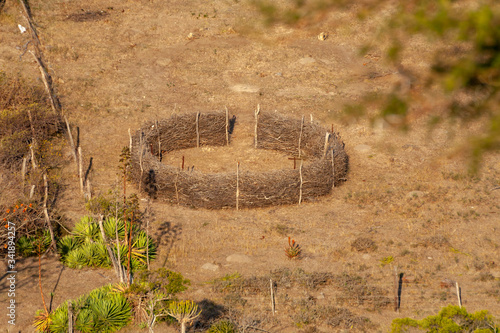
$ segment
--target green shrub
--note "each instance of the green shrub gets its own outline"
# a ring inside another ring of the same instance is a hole
[[[58,251],[62,259],[66,258],[69,252],[70,252],[81,244],[78,241],[75,237],[71,235],[67,235],[60,239],[58,245]]]
[[[237,328],[235,324],[228,320],[224,319],[218,321],[211,325],[211,326],[207,332],[208,333],[235,333],[237,332]]]
[[[58,250],[61,255],[61,259],[68,267],[75,268],[82,268],[86,266],[95,267],[111,267],[111,261],[105,245],[103,241],[99,226],[92,218],[85,215],[76,225],[71,235],[66,236],[61,239],[58,244]],[[131,265],[131,269],[136,271],[146,267],[148,254],[151,261],[156,255],[156,246],[154,241],[143,231],[134,226],[132,229]],[[109,218],[103,221],[103,227],[106,235],[111,243],[110,245],[117,258],[119,248],[121,264],[127,266],[128,247],[125,238],[125,227],[124,222],[120,219]],[[116,228],[118,231],[118,244],[116,244]],[[148,244],[149,240],[149,247],[147,250]]]
[[[132,319],[131,305],[123,295],[112,291],[110,284],[101,288],[96,289],[72,302],[75,321],[74,326],[77,331],[84,332],[114,332],[126,326]],[[68,331],[68,304],[65,302],[50,314],[50,318],[51,322],[49,331],[52,333],[64,333]]]
[[[391,333],[400,333],[405,332],[410,328],[417,328],[431,333],[474,332],[476,333],[499,332],[500,327],[495,324],[492,317],[485,309],[474,313],[468,313],[465,308],[453,305],[442,308],[438,315],[427,317],[421,320],[416,320],[409,318],[400,318],[392,320]]]
[[[23,236],[18,239],[16,249],[19,255],[26,257],[37,255],[39,250],[38,247],[40,241],[40,246],[41,244],[40,250],[43,254],[51,244],[51,238],[49,230],[45,230],[42,235],[34,235],[26,236],[28,235]]]

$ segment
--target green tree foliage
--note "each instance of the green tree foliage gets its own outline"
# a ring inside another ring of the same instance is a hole
[[[417,328],[426,332],[433,333],[455,333],[464,332],[487,333],[494,333],[499,332],[500,327],[495,324],[491,315],[485,310],[480,311],[473,313],[468,313],[465,308],[452,305],[442,308],[438,315],[428,317],[421,320],[416,320],[409,318],[400,318],[392,320],[391,333],[400,333],[405,332],[411,328]]]
[[[314,1],[294,0],[284,1],[285,5],[266,0],[256,0],[254,3],[267,24],[282,23],[291,24],[316,22],[330,11],[345,10],[356,12],[359,19],[367,22],[374,16],[384,17],[386,13],[391,13],[383,25],[377,29],[379,35],[371,38],[369,44],[362,47],[359,52],[364,56],[370,49],[384,52],[386,61],[392,64],[400,75],[406,79],[406,84],[395,85],[393,90],[387,94],[370,94],[359,105],[347,105],[344,110],[346,115],[367,117],[367,105],[375,106],[379,111],[378,116],[386,119],[391,124],[407,129],[411,119],[424,116],[433,124],[443,121],[461,121],[466,124],[475,119],[483,119],[486,125],[480,135],[470,138],[467,150],[471,159],[471,167],[475,171],[480,163],[483,153],[500,150],[500,49],[500,2],[495,0],[474,1],[464,0],[412,0],[395,2],[388,0],[358,0],[354,8],[352,1],[342,0],[322,0]],[[409,40],[418,35],[427,37],[427,43],[419,46],[411,45],[413,54],[430,54],[430,65],[427,70],[418,72],[409,67],[407,60]],[[440,87],[440,94],[447,102],[428,111],[421,103],[424,98],[434,99],[436,87]]]
[[[400,28],[399,32],[393,34],[393,50],[399,50],[391,56],[394,63],[401,63],[404,44],[401,40],[401,31],[411,34],[422,34],[429,37],[434,49],[434,56],[430,72],[420,79],[425,79],[428,87],[433,84],[439,84],[449,99],[444,111],[435,111],[432,115],[435,121],[446,119],[459,119],[466,122],[481,117],[487,119],[488,124],[483,134],[471,139],[470,145],[473,168],[477,167],[484,152],[500,150],[500,111],[498,107],[500,100],[500,24],[500,2],[490,0],[478,2],[441,0],[442,1],[419,0],[402,4],[397,13],[391,20],[391,25],[396,29]],[[404,98],[410,106],[412,101],[408,94]]]

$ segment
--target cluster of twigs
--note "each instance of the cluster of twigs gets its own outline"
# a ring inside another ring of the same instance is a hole
[[[162,154],[169,151],[209,145],[214,146],[221,146],[229,143],[228,124],[229,117],[227,112],[205,114],[195,113],[174,116],[167,120],[149,122],[131,138],[132,154],[131,161],[133,178],[143,191],[153,197],[181,205],[213,209],[256,207],[300,203],[329,193],[334,186],[344,180],[348,162],[343,143],[337,133],[330,133],[316,123],[299,120],[289,119],[277,114],[262,114],[258,120],[257,129],[257,148],[278,150],[299,158],[300,168],[293,170],[278,170],[259,172],[241,172],[236,167],[234,172],[214,174],[205,174],[197,171],[185,170],[160,163]]]
[[[277,150],[288,154],[294,156],[305,158],[323,158],[325,134],[328,131],[316,123],[302,117],[302,119],[295,119],[284,116],[278,113],[259,113],[257,127],[257,148]]]

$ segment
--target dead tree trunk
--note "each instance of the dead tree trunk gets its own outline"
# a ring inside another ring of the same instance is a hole
[[[43,177],[45,192],[43,204],[43,209],[46,222],[48,226],[51,238],[51,248],[52,246],[55,251],[57,251],[57,246],[56,244],[55,237],[53,229],[48,212],[47,206],[48,192],[48,188],[47,175],[44,173]]]
[[[107,240],[104,229],[103,224],[103,217],[104,216],[100,215],[98,221],[99,226],[101,233],[102,238],[107,250],[109,256],[116,274],[117,274],[118,278],[120,278],[121,277],[120,272],[120,265],[117,261],[117,260]]]

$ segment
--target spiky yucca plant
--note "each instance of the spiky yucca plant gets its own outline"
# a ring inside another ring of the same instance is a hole
[[[33,325],[38,332],[51,332],[50,329],[51,319],[49,314],[44,310],[39,310],[36,312],[35,319]]]
[[[114,332],[127,325],[131,319],[131,307],[126,298],[119,293],[112,292],[110,285],[91,291],[89,294],[82,296],[73,302],[74,313],[76,314],[74,327],[77,331],[84,332]],[[68,331],[68,307],[66,302],[51,313],[49,317],[50,321],[49,331],[52,333],[64,333]]]
[[[116,237],[116,232],[118,229],[118,236],[120,240],[124,239],[125,235],[125,227],[123,222],[121,219],[117,219],[113,217],[110,217],[103,221],[103,227],[107,238],[111,239],[115,239]]]
[[[38,242],[41,242],[41,251],[45,251],[49,247],[51,243],[51,238],[49,230],[45,230],[41,236],[34,235],[28,236],[23,236],[18,239],[16,249],[19,255],[26,257],[33,256],[37,254],[38,246]]]
[[[76,248],[81,244],[75,237],[71,235],[67,235],[60,239],[58,243],[58,251],[62,259],[66,258],[69,252],[70,252]]]
[[[76,225],[72,235],[66,236],[61,239],[58,244],[59,252],[64,263],[72,268],[81,268],[86,266],[97,267],[111,267],[111,262],[106,247],[102,239],[98,224],[88,217],[84,217]],[[154,241],[143,231],[138,230],[138,228],[132,228],[131,267],[132,271],[145,267],[147,263],[146,253],[148,253],[150,260],[154,258],[156,254],[156,247]],[[116,231],[118,231],[118,244],[112,242],[111,247],[117,258],[118,246],[121,254],[120,258],[122,265],[126,266],[127,260],[128,247],[125,241],[125,225],[122,219],[107,218],[103,223],[103,227],[107,236],[110,241],[116,240]],[[149,243],[149,247],[146,251],[146,249]]]
[[[76,240],[80,243],[98,241],[100,238],[100,234],[99,227],[90,216],[83,216],[79,222],[77,222],[72,232],[72,233]]]

